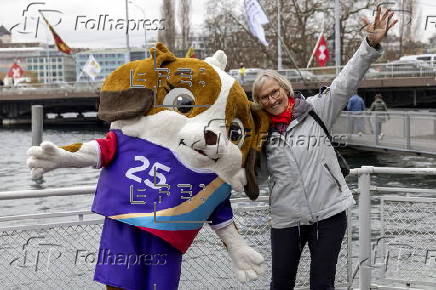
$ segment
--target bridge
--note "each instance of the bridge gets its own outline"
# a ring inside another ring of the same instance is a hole
[[[398,65],[386,64],[373,64],[361,82],[358,92],[364,99],[367,108],[372,101],[375,93],[382,93],[389,108],[436,108],[436,68],[431,66],[425,66],[421,64],[399,63]],[[98,107],[98,99],[101,82],[90,83],[78,82],[72,83],[37,84],[0,88],[0,119],[30,119],[30,109],[33,104],[43,105],[46,113],[60,114],[72,112],[82,113],[96,111]],[[324,67],[301,70],[304,81],[296,70],[283,70],[279,72],[287,77],[293,85],[294,89],[302,91],[304,95],[309,96],[317,93],[320,87],[329,85],[335,76],[335,67]],[[251,98],[251,87],[257,72],[246,75],[242,84],[247,94]],[[230,74],[238,78],[233,69]]]
[[[404,152],[429,155],[436,155],[436,112],[414,111],[392,111],[384,112],[342,112],[339,118],[332,129],[332,135],[336,135],[335,140],[340,141],[338,146],[346,146],[362,150],[379,151],[391,151]]]

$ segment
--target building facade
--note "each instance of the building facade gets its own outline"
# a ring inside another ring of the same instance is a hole
[[[127,49],[123,48],[116,48],[112,49],[92,49],[80,52],[76,56],[76,73],[78,82],[89,82],[93,80],[84,72],[82,70],[91,55],[92,55],[97,62],[101,68],[100,73],[95,79],[95,81],[102,81],[113,71],[118,67],[128,62],[128,58]],[[130,48],[130,60],[140,60],[145,58],[145,52],[144,48]]]

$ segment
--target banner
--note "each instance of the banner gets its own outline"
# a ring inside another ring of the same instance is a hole
[[[328,60],[330,59],[329,50],[327,47],[327,45],[323,34],[321,34],[318,43],[314,52],[315,59],[319,66],[325,66]]]
[[[95,59],[93,55],[90,55],[82,70],[94,81],[95,81],[95,78],[99,75],[101,71],[101,67],[97,61]]]
[[[268,44],[265,37],[265,33],[262,25],[269,23],[268,19],[259,3],[255,0],[245,0],[244,5],[247,22],[250,31],[253,36],[259,39],[260,42],[266,46],[268,46]]]

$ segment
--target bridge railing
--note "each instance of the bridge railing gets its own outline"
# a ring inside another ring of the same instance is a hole
[[[420,78],[425,77],[436,77],[436,66],[427,63],[422,61],[413,61],[403,62],[379,63],[371,65],[368,71],[365,75],[364,79],[376,79],[412,77]],[[0,92],[25,91],[26,93],[42,89],[47,90],[60,89],[65,91],[84,90],[93,90],[101,87],[102,81],[97,82],[71,82],[49,83],[21,83],[16,86],[12,86],[0,87]],[[300,69],[305,82],[330,82],[336,77],[336,66],[305,68]],[[301,82],[302,80],[299,73],[294,69],[284,69],[279,72],[292,82]],[[244,78],[244,85],[251,85],[255,79],[257,74],[256,72],[248,72]],[[237,79],[239,79],[239,74],[233,70],[230,73]],[[345,66],[343,65],[341,69]]]
[[[45,93],[64,92],[85,92],[99,90],[102,84],[101,80],[96,82],[69,82],[47,83],[20,83],[15,86],[4,86],[0,87],[0,97],[2,93],[7,94],[41,94],[41,92]]]
[[[342,145],[367,146],[375,148],[376,147],[393,150],[417,152],[421,153],[436,154],[436,112],[408,111],[394,111],[390,110],[385,112],[381,111],[369,111],[355,112],[343,111],[334,126],[332,131],[342,143]]]

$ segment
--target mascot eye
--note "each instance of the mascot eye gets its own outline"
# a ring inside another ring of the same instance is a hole
[[[164,106],[168,107],[173,110],[177,111],[183,114],[188,113],[190,112],[195,104],[195,99],[192,93],[188,89],[184,88],[175,88],[170,90],[164,98],[163,103]]]
[[[243,122],[236,118],[235,118],[230,125],[228,135],[228,139],[233,143],[239,146],[240,147],[242,146],[244,138],[244,127],[242,123]]]
[[[183,94],[181,95],[179,95],[174,102],[174,105],[177,110],[182,113],[187,113],[191,111],[193,107],[191,106],[195,104],[193,97],[189,95]]]

